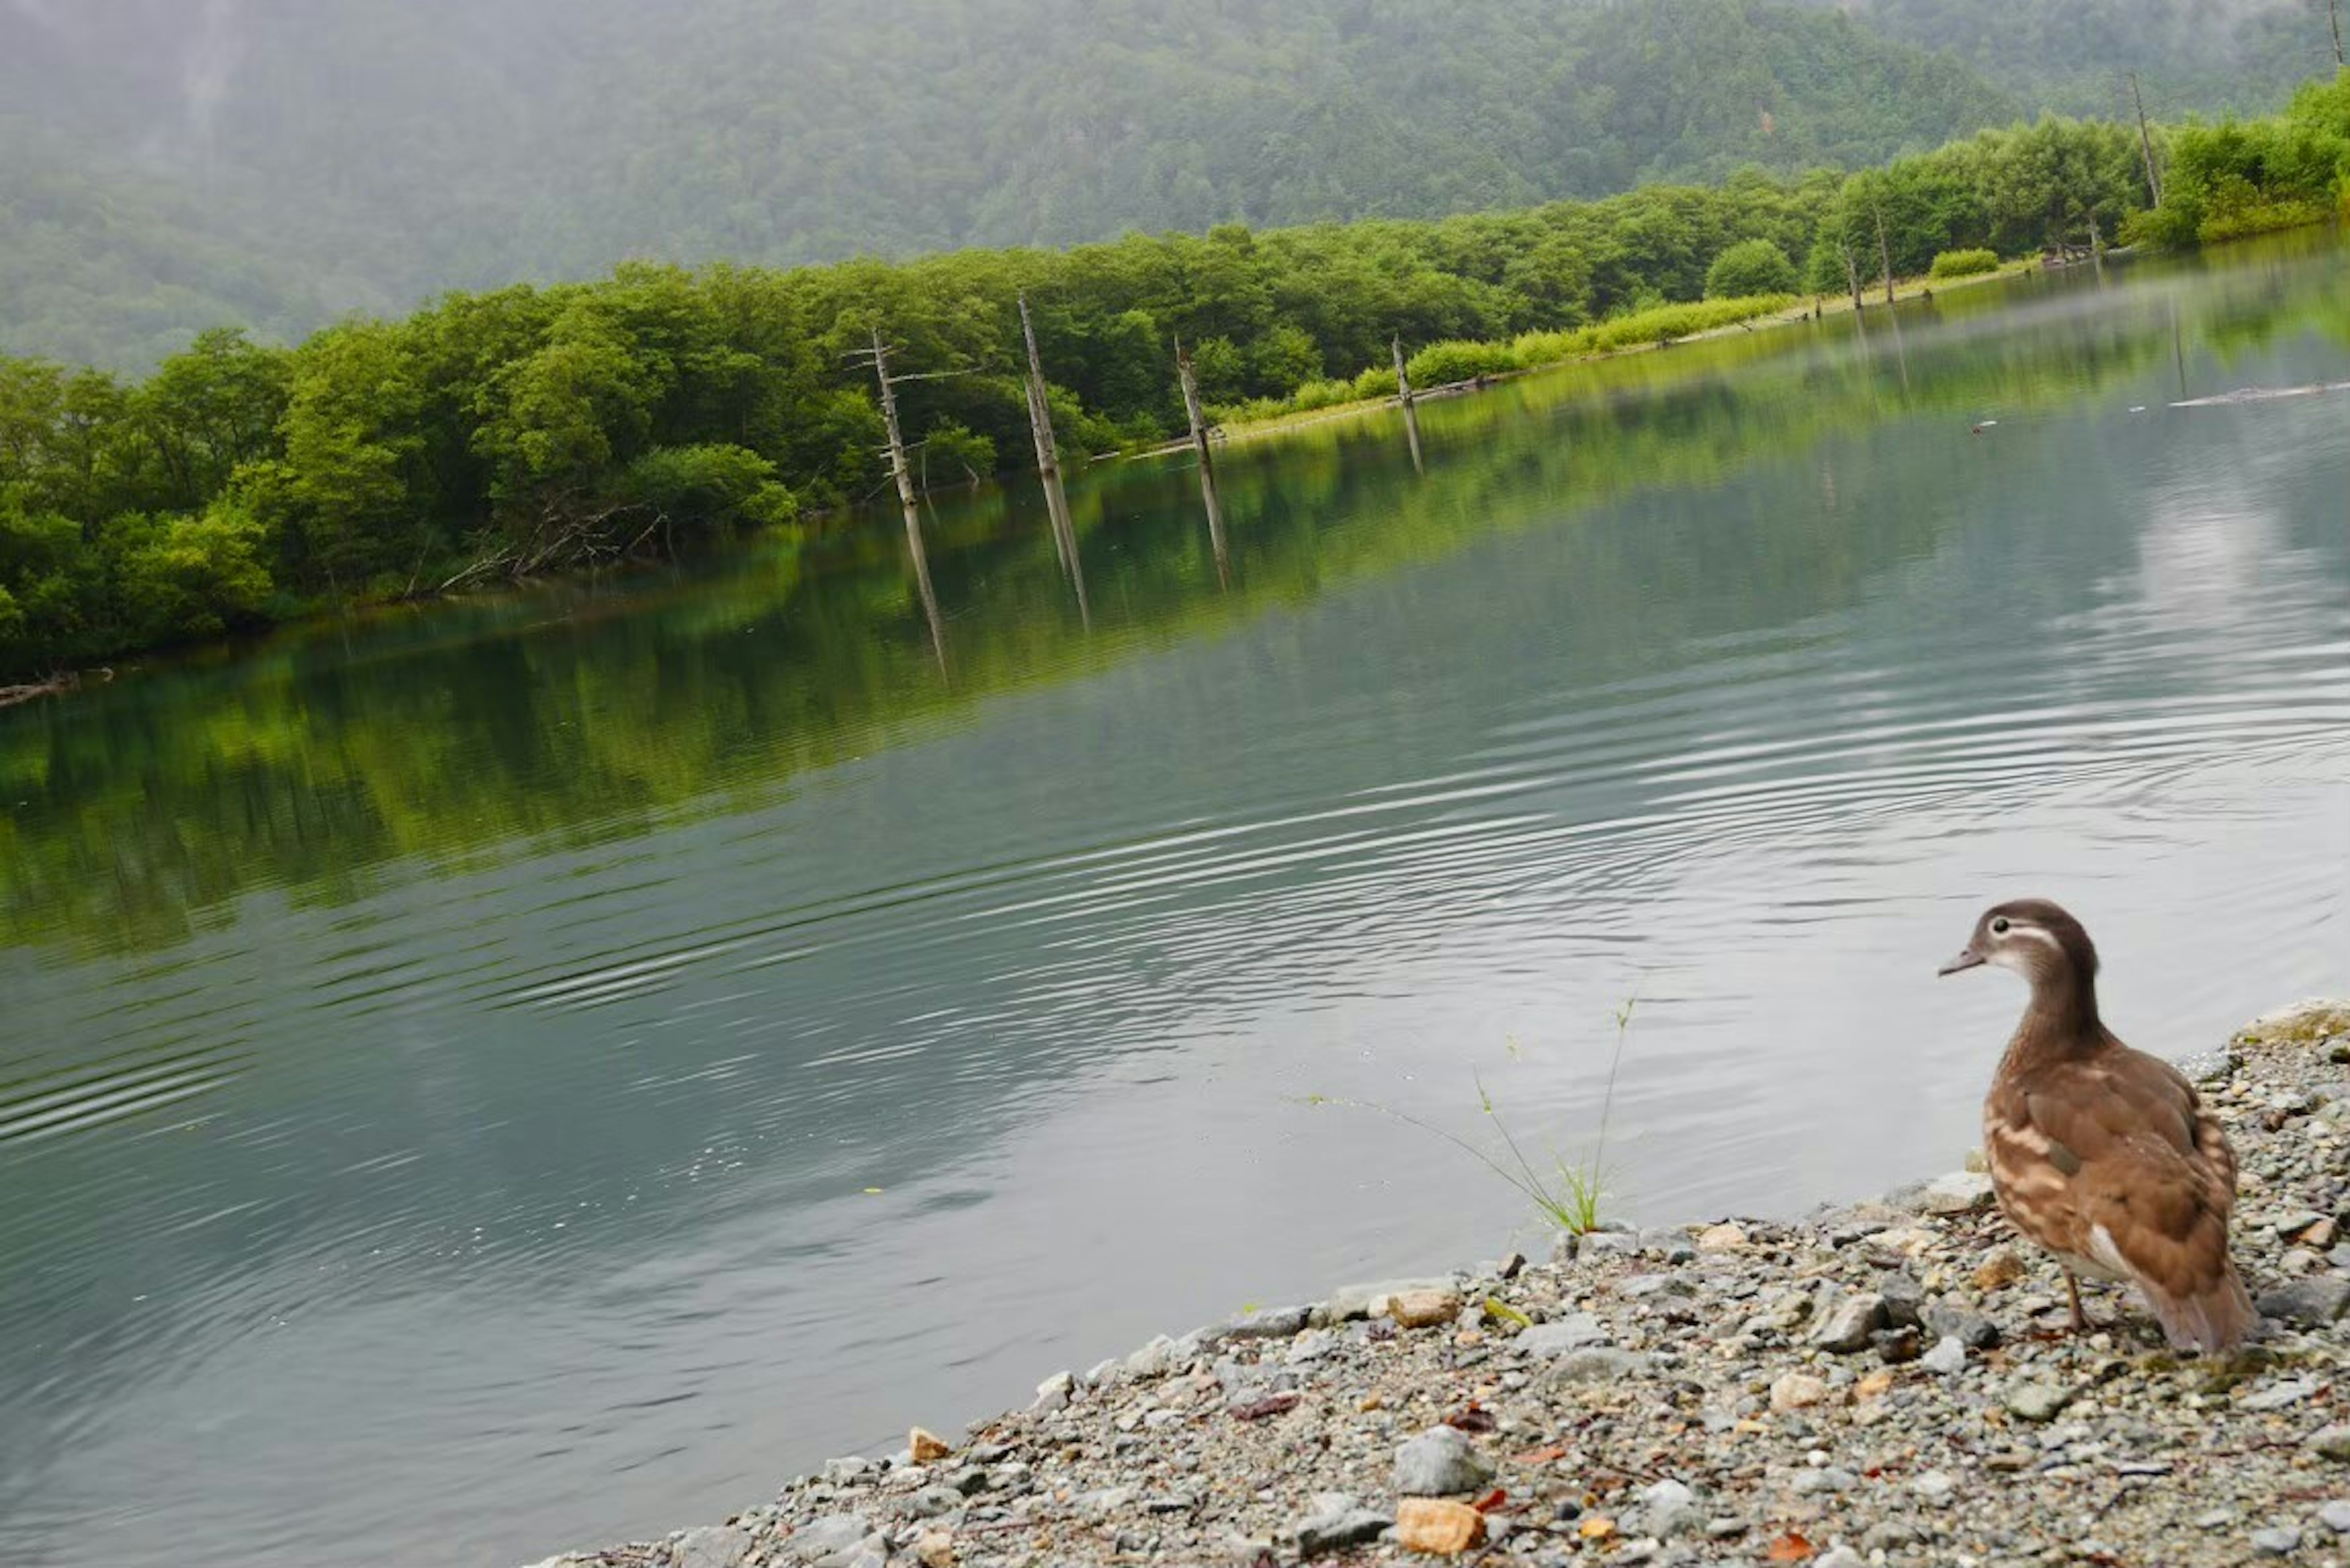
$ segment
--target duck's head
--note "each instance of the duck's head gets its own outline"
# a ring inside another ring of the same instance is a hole
[[[1985,965],[1997,965],[2022,974],[2037,991],[2064,981],[2085,985],[2093,981],[2099,963],[2095,947],[2081,923],[2062,908],[2043,899],[2022,899],[1997,905],[1981,915],[1967,945],[1938,972],[1945,976]]]

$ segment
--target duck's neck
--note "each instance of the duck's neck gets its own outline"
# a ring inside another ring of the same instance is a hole
[[[2034,978],[2031,997],[2009,1051],[2012,1056],[2059,1057],[2083,1054],[2101,1045],[2106,1037],[2098,1011],[2093,977],[2084,975],[2069,965]]]

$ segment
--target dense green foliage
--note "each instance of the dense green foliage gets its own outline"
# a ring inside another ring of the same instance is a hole
[[[1725,249],[1712,263],[1705,278],[1705,295],[1710,300],[1793,294],[1799,285],[1795,269],[1783,250],[1771,241],[1758,238],[1741,242]]]
[[[1076,452],[1150,442],[1182,428],[1168,343],[1191,344],[1206,399],[1229,416],[1281,411],[1392,391],[1389,339],[1413,346],[1417,383],[1454,381],[1684,337],[1778,308],[1784,298],[1702,296],[1783,284],[1786,257],[1803,254],[1810,288],[1832,293],[1965,249],[2018,254],[2138,231],[2161,239],[2237,233],[2333,211],[2350,172],[2350,84],[2308,88],[2283,119],[2178,131],[2165,208],[2150,215],[2135,130],[2056,119],[1978,136],[1847,177],[1737,174],[1716,187],[1659,186],[1608,199],[1424,222],[1392,220],[1128,239],[1066,252],[967,251],[902,264],[860,261],[788,271],[630,263],[602,282],[451,295],[403,322],[350,318],[287,350],[213,331],[137,384],[32,359],[0,359],[0,674],[31,670],[276,619],[323,599],[400,597],[488,576],[525,576],[654,550],[871,495],[884,483],[874,385],[851,357],[879,328],[897,346],[903,421],[928,481],[960,483],[1029,452],[1016,300],[1031,296],[1062,443]]]
[[[1935,279],[1950,279],[1981,275],[1997,270],[2001,261],[1996,253],[1985,246],[1941,252],[1936,255],[1929,269],[1929,275]]]
[[[1750,164],[1779,176],[1877,162],[2052,106],[2116,116],[2121,66],[2146,68],[2158,115],[2271,106],[2316,65],[2324,28],[2302,0],[1997,0],[1993,5],[1874,0],[1843,12],[1753,0],[912,0],[881,7],[854,0],[96,0],[0,6],[0,350],[141,370],[206,327],[233,324],[287,341],[349,309],[395,315],[442,290],[599,275],[624,258],[781,265],[964,246],[1084,243],[1139,230],[1440,215],[1619,192],[1651,180],[1719,180]],[[2263,53],[2246,41],[2265,26],[2298,50]],[[1916,46],[1957,48],[1981,69],[1928,57]]]
[[[2180,244],[2225,239],[2350,216],[2350,72],[2303,88],[2284,115],[2266,119],[2185,128],[2173,138],[2162,205],[2136,223],[2135,232],[2159,244]]]

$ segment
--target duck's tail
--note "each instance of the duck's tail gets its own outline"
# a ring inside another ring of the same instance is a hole
[[[2258,1319],[2254,1306],[2231,1260],[2228,1261],[2221,1277],[2197,1295],[2170,1296],[2142,1278],[2138,1282],[2172,1348],[2213,1354],[2234,1349],[2247,1339]]]

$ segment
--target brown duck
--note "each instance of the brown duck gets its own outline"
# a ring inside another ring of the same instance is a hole
[[[2074,1328],[2088,1327],[2077,1290],[2079,1277],[2135,1282],[2140,1289],[2173,1347],[2214,1352],[2240,1345],[2256,1319],[2230,1253],[2228,1229],[2235,1196],[2237,1160],[2219,1124],[2205,1111],[2191,1083],[2169,1064],[2128,1047],[2102,1024],[2095,999],[2096,952],[2083,927],[2062,908],[2042,899],[1998,905],[1982,915],[1967,947],[1939,971],[1946,975],[1988,964],[2014,970],[2032,984],[2031,1000],[1998,1067],[1983,1108],[1985,1152],[2000,1208],[2023,1235],[2055,1255],[2065,1272]]]

